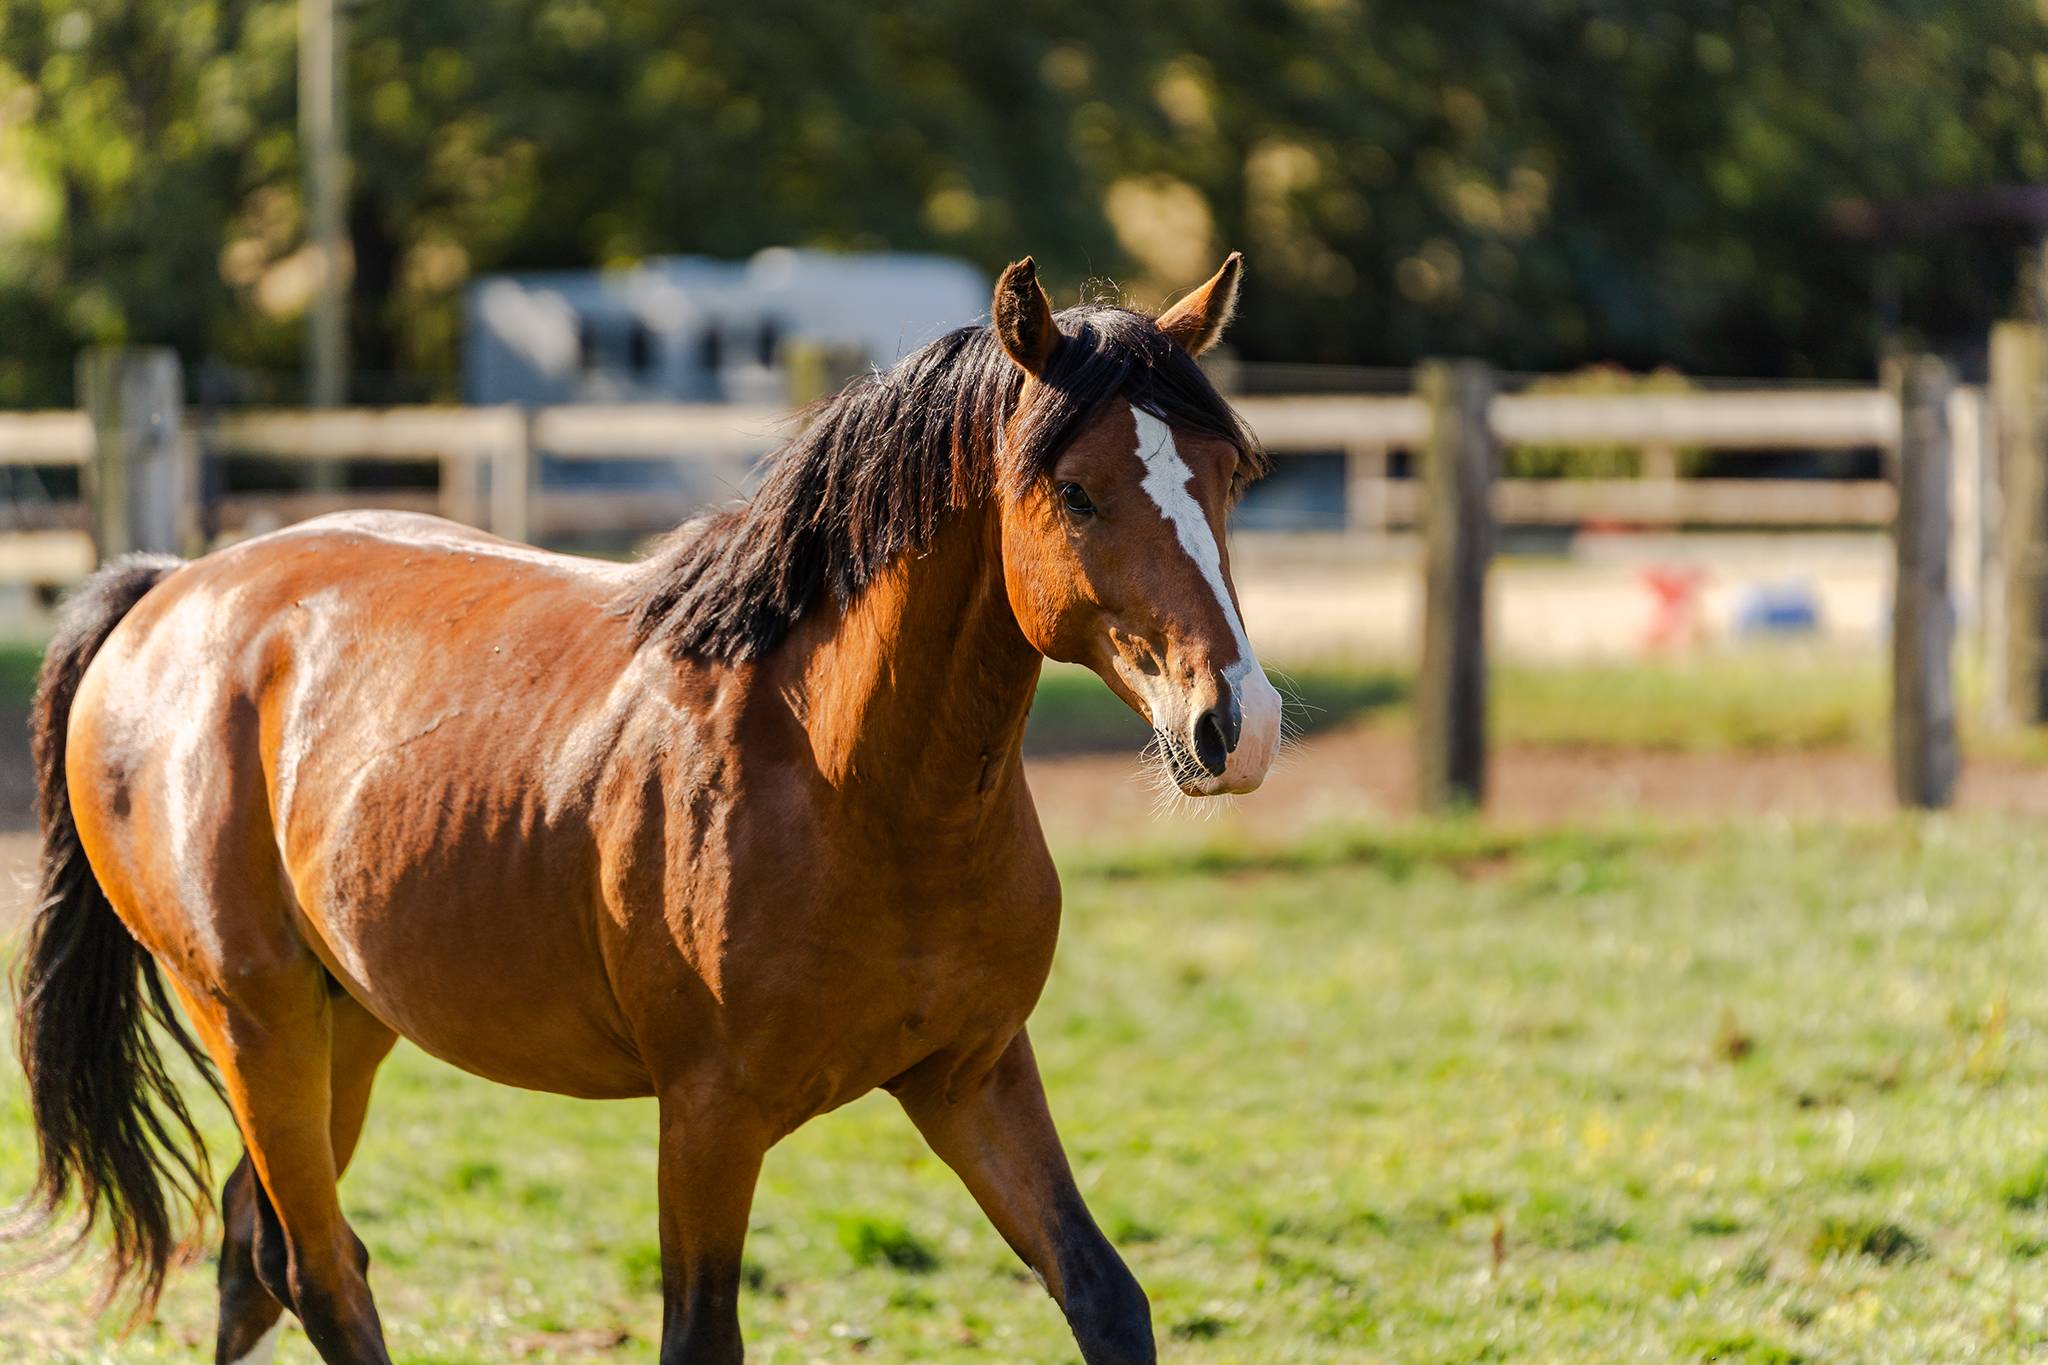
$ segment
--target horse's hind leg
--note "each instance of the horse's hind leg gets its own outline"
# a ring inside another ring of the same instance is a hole
[[[180,992],[222,1074],[255,1178],[248,1198],[229,1198],[253,1211],[248,1263],[258,1284],[277,1303],[292,1310],[326,1365],[389,1365],[381,1328],[365,1277],[366,1254],[342,1215],[335,1184],[361,1118],[374,1066],[389,1046],[388,1036],[362,1026],[358,1005],[329,996],[325,971],[304,949],[286,960],[254,963],[235,980],[230,999]],[[337,1126],[351,1130],[347,1144],[336,1142]],[[231,1349],[224,1318],[220,1355]],[[237,1281],[242,1303],[248,1306],[247,1284]],[[244,1312],[265,1316],[260,1300]],[[345,1074],[354,1084],[336,1085]],[[246,1324],[233,1324],[239,1338]]]
[[[245,1152],[226,1182],[220,1201],[224,1232],[219,1265],[219,1320],[216,1354],[217,1365],[269,1365],[284,1307],[265,1287],[256,1267],[255,1248],[260,1221],[274,1218],[249,1158]]]
[[[268,1365],[284,1310],[281,1301],[265,1284],[288,1287],[288,1267],[282,1228],[246,1152],[225,1185],[221,1202],[224,1230],[219,1269],[220,1305],[216,1365]],[[395,1044],[396,1035],[350,997],[339,995],[332,1002],[330,1088],[332,1108],[330,1134],[337,1174],[345,1172],[359,1138],[377,1067]]]

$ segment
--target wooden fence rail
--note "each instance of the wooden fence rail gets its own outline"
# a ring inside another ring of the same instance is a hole
[[[760,460],[789,435],[789,413],[771,406],[688,404],[570,405],[527,412],[514,407],[230,412],[195,424],[200,448],[211,454],[314,461],[353,459],[417,460],[439,464],[439,512],[522,540],[560,523],[590,526],[604,497],[538,490],[533,473],[538,454],[557,460],[645,459],[672,463],[681,475],[678,489],[652,498],[665,512],[744,493]],[[1622,396],[1500,395],[1489,404],[1488,425],[1499,444],[1591,443],[1749,450],[1888,447],[1898,440],[1897,401],[1880,389]],[[1496,481],[1493,514],[1503,524],[1751,525],[1876,527],[1890,524],[1896,498],[1888,481],[1646,479]],[[1422,481],[1387,477],[1389,453],[1424,450],[1431,430],[1429,406],[1414,396],[1241,397],[1235,404],[1264,444],[1278,454],[1339,450],[1350,456],[1346,524],[1367,532],[1420,525]],[[96,446],[91,420],[83,412],[0,414],[0,465],[88,465]],[[278,494],[279,514],[297,507]],[[243,495],[250,507],[272,495]],[[558,513],[537,504],[564,502]]]
[[[94,429],[90,417],[85,412],[56,411],[52,412],[0,412],[0,464],[59,466],[82,464],[89,460],[95,447]]]

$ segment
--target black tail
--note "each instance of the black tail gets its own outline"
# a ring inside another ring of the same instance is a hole
[[[87,666],[123,617],[182,561],[165,556],[129,555],[93,574],[69,600],[40,670],[30,718],[42,849],[39,901],[20,962],[16,984],[16,1040],[39,1146],[38,1182],[3,1235],[12,1242],[40,1239],[58,1222],[74,1192],[83,1208],[74,1247],[104,1218],[112,1234],[112,1267],[102,1306],[132,1280],[138,1289],[137,1318],[151,1312],[180,1243],[176,1226],[187,1211],[203,1220],[211,1209],[211,1182],[199,1133],[157,1049],[150,1025],[161,1027],[219,1089],[207,1059],[178,1020],[154,962],[119,920],[87,861],[74,822],[66,781],[67,730],[74,698]]]

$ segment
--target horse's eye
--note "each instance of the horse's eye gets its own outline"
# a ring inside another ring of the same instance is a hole
[[[1095,509],[1087,494],[1078,484],[1067,482],[1059,485],[1057,490],[1065,507],[1070,511],[1078,515],[1091,514]]]

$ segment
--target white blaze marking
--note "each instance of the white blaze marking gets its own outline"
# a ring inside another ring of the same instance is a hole
[[[1170,427],[1155,415],[1133,405],[1138,437],[1137,453],[1147,470],[1141,485],[1175,529],[1178,542],[1201,571],[1226,616],[1238,648],[1238,661],[1222,671],[1225,679],[1234,690],[1249,673],[1258,672],[1257,661],[1223,576],[1220,547],[1201,506],[1188,489],[1194,474],[1178,453]]]
[[[231,1365],[270,1365],[274,1354],[278,1339],[284,1327],[284,1319],[280,1317],[251,1348],[249,1352],[235,1360]]]
[[[1190,489],[1194,475],[1178,453],[1169,426],[1157,416],[1133,406],[1138,442],[1136,451],[1146,471],[1141,486],[1174,529],[1179,544],[1202,573],[1229,624],[1238,652],[1237,660],[1220,671],[1238,709],[1240,732],[1222,773],[1202,784],[1208,793],[1250,791],[1261,785],[1278,743],[1281,703],[1278,694],[1259,666],[1224,577],[1220,541]],[[1126,674],[1134,689],[1153,706],[1155,726],[1180,734],[1189,717],[1168,714],[1187,705],[1189,697],[1172,693],[1163,678],[1152,679],[1153,687]]]

